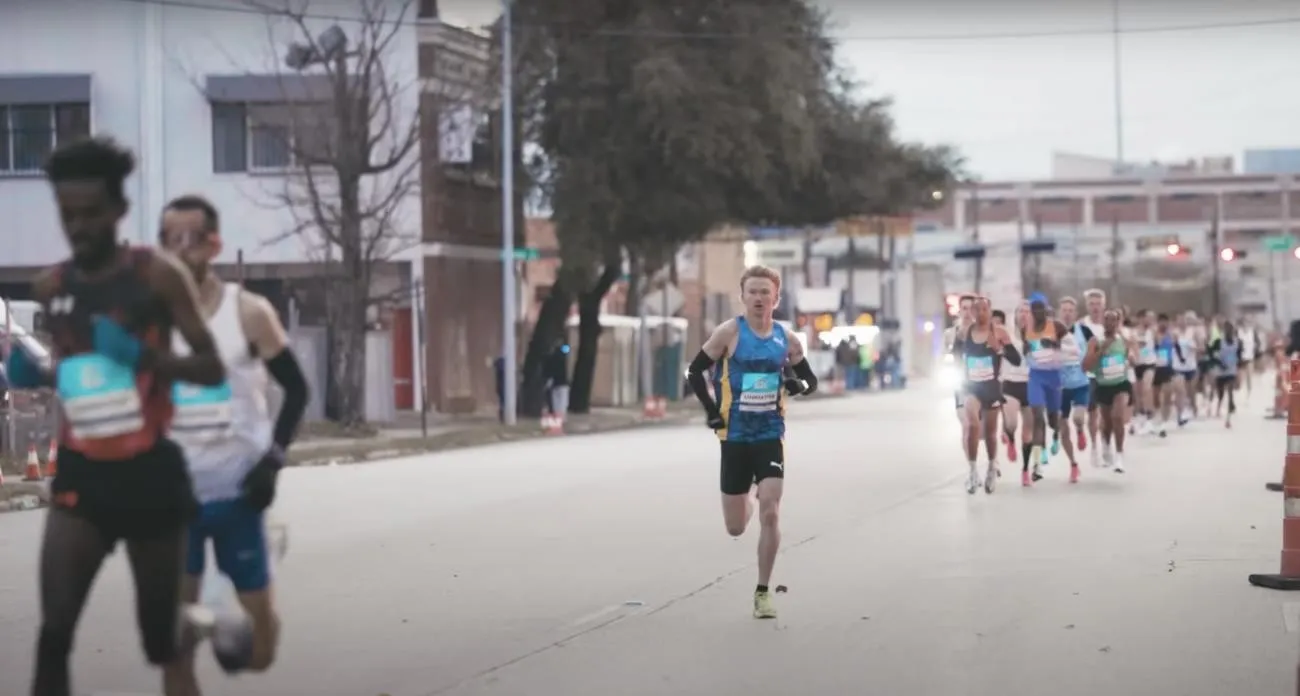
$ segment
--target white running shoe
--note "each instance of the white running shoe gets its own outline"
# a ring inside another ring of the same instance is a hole
[[[1115,473],[1124,473],[1125,469],[1123,463],[1123,455],[1120,453],[1116,453],[1114,456],[1114,467],[1113,469]]]
[[[991,460],[988,464],[984,485],[984,489],[987,494],[993,494],[996,487],[996,481],[1000,474],[997,462]]]
[[[972,466],[966,483],[966,489],[967,493],[973,495],[980,488],[982,483],[980,480],[977,470]]]
[[[1106,468],[1111,468],[1114,464],[1114,453],[1110,442],[1103,445],[1103,451],[1102,455],[1103,465]]]
[[[1101,458],[1101,454],[1095,445],[1090,452],[1090,463],[1093,468],[1098,468],[1102,466]]]

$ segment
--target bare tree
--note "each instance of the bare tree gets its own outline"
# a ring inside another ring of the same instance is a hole
[[[286,172],[265,189],[265,204],[291,212],[293,223],[269,244],[296,237],[318,267],[312,277],[324,300],[330,346],[330,389],[327,398],[336,421],[351,428],[364,421],[365,369],[365,339],[372,309],[411,294],[410,285],[376,287],[376,271],[418,242],[420,217],[412,203],[420,194],[420,144],[419,89],[413,42],[402,40],[416,20],[413,1],[357,0],[350,15],[320,32],[324,18],[307,2],[248,0],[248,4],[265,13],[287,57],[277,72],[283,98],[270,115],[248,116],[251,137],[273,142],[290,162]],[[291,27],[292,43],[283,45],[283,28]]]

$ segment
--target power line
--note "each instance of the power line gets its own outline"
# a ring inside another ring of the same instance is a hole
[[[884,43],[907,42],[950,42],[1094,36],[1112,36],[1117,33],[1114,26],[1086,29],[1032,30],[1008,32],[985,32],[934,34],[829,34],[827,38],[839,42],[869,42]],[[775,33],[683,32],[669,31],[598,29],[585,35],[593,37],[664,39],[673,40],[774,40],[784,38],[797,38],[802,35]],[[1121,35],[1144,34],[1183,33],[1228,29],[1295,25],[1300,24],[1300,17],[1279,17],[1267,19],[1177,24],[1122,28],[1117,31]],[[519,28],[540,30],[564,28],[563,24],[524,24]]]
[[[838,42],[868,43],[985,41],[1096,36],[1113,36],[1116,32],[1115,26],[1111,25],[1097,28],[955,33],[886,34],[838,34],[831,32],[828,38]],[[802,38],[799,34],[718,32],[694,32],[642,30],[597,29],[585,35],[591,37],[643,39],[719,41],[774,40],[785,38]],[[1118,33],[1122,35],[1188,33],[1217,30],[1261,28],[1277,26],[1300,25],[1300,17],[1277,17],[1265,19],[1174,24],[1121,28]],[[198,0],[115,0],[123,3],[192,9],[206,11],[254,15],[266,17],[278,14],[275,10],[252,5],[220,4]],[[308,11],[294,14],[306,19],[359,23],[376,23],[379,19],[348,15],[328,14]],[[516,23],[515,29],[540,31],[571,26],[563,23]],[[409,14],[404,21],[413,24],[436,24],[439,20],[416,18]],[[394,23],[398,20],[388,19],[384,23]]]

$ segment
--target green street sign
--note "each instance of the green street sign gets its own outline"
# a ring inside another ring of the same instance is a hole
[[[1265,237],[1263,241],[1266,250],[1272,252],[1283,252],[1288,251],[1294,247],[1296,243],[1295,237],[1287,234]]]
[[[540,251],[538,248],[528,247],[524,247],[520,248],[515,248],[513,256],[515,260],[526,261],[536,260],[540,259]]]

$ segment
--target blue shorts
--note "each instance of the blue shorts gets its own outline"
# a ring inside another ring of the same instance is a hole
[[[1062,388],[1062,394],[1061,413],[1064,415],[1069,415],[1073,406],[1085,410],[1090,407],[1091,399],[1091,385],[1086,384],[1080,387]]]
[[[1057,412],[1061,409],[1062,390],[1061,375],[1059,371],[1049,370],[1036,370],[1031,368],[1029,372],[1027,387],[1028,405],[1033,408],[1044,408],[1051,412]]]
[[[263,514],[252,509],[241,499],[202,503],[197,519],[191,525],[188,539],[186,572],[193,576],[201,576],[205,568],[207,540],[211,539],[218,570],[229,578],[238,593],[265,590],[270,585],[270,566]]]

